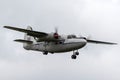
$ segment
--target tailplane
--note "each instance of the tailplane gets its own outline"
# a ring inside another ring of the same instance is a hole
[[[23,42],[23,46],[25,50],[26,49],[29,50],[31,46],[32,42],[33,44],[34,39],[31,35],[30,37],[26,32],[24,35],[24,40],[17,40]],[[31,30],[32,32],[32,27],[28,26],[27,29],[27,30]]]
[[[34,42],[32,41],[20,39],[17,39],[15,40],[14,41],[22,43],[32,44]]]
[[[30,50],[32,44],[35,40],[34,37],[30,36],[26,33],[24,35],[24,39],[19,39],[13,40],[17,42],[23,43],[24,50],[25,49]],[[28,26],[26,30],[31,30],[32,32],[32,27]]]

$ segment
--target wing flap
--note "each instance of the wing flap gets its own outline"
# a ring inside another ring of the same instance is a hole
[[[4,26],[4,28],[5,28],[17,31],[26,33],[31,36],[39,38],[47,36],[48,34],[43,32],[33,31],[20,28],[13,27],[9,26]]]
[[[102,41],[94,40],[87,39],[87,42],[90,43],[103,44],[116,45],[117,45],[117,43],[107,42]]]

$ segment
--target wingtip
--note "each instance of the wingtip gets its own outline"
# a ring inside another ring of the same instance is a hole
[[[118,45],[118,43],[112,43],[112,45]]]
[[[10,26],[3,26],[3,28],[8,28]]]
[[[3,28],[6,28],[6,26],[3,26]]]
[[[118,45],[118,43],[114,43],[114,45]]]

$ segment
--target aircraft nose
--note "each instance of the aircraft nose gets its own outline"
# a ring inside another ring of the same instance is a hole
[[[85,46],[87,43],[87,41],[85,39],[81,39],[80,41],[79,39],[79,43],[81,46]]]

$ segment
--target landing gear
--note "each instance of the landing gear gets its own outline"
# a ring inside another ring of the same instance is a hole
[[[79,55],[79,54],[78,50],[76,53],[75,51],[75,55]]]
[[[76,59],[78,57],[76,55],[72,55],[71,57],[72,59]]]
[[[42,53],[44,54],[42,55],[47,55],[49,53],[46,51]]]
[[[73,50],[73,55],[71,57],[72,59],[76,59],[79,54],[78,50],[77,52],[75,52]]]

